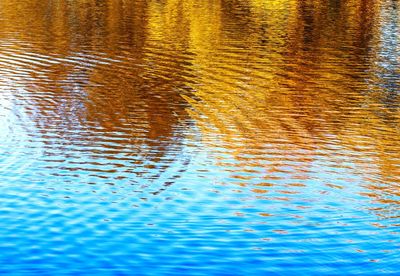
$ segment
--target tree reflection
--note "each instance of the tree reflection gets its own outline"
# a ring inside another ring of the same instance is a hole
[[[343,1],[277,0],[272,1],[244,0],[197,1],[192,0],[136,1],[132,0],[108,1],[19,1],[1,0],[0,38],[8,43],[0,46],[3,64],[12,61],[9,65],[1,65],[7,76],[32,95],[26,98],[31,116],[43,135],[55,132],[68,144],[98,144],[111,150],[108,159],[118,159],[117,152],[129,147],[139,151],[142,157],[131,162],[136,164],[150,162],[153,167],[163,159],[175,162],[193,123],[201,130],[205,144],[230,154],[228,160],[221,160],[221,168],[226,161],[236,168],[233,176],[243,179],[243,166],[262,171],[262,178],[267,184],[284,171],[295,180],[313,177],[313,164],[338,148],[344,151],[343,155],[354,164],[353,173],[363,169],[362,177],[376,176],[366,180],[370,189],[377,192],[375,196],[384,201],[378,183],[387,183],[386,192],[394,194],[393,183],[398,182],[400,153],[398,97],[398,37],[387,28],[397,28],[399,19],[395,0],[388,8],[384,1],[360,0]],[[366,165],[365,153],[378,167]],[[172,165],[164,161],[161,171]],[[111,140],[115,133],[124,138]],[[81,132],[80,141],[76,141],[76,132]],[[241,184],[250,182],[247,176]],[[130,151],[128,160],[136,152]]]

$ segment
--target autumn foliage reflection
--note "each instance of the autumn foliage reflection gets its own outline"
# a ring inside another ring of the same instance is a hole
[[[53,125],[67,140],[71,131],[102,131],[108,133],[115,131],[127,134],[130,138],[118,142],[127,143],[146,144],[150,147],[169,147],[185,136],[193,123],[201,130],[205,145],[215,146],[214,138],[218,136],[218,146],[235,157],[238,168],[245,166],[255,167],[266,166],[264,177],[266,182],[276,177],[275,173],[286,170],[288,159],[296,159],[289,170],[298,179],[308,178],[313,172],[312,164],[327,154],[339,154],[338,147],[345,153],[338,161],[348,159],[353,165],[352,170],[363,170],[359,177],[376,175],[376,180],[368,180],[371,189],[385,192],[371,197],[384,201],[384,194],[396,193],[393,187],[377,188],[380,183],[396,183],[400,174],[400,141],[399,124],[398,97],[386,97],[390,86],[378,85],[382,80],[373,73],[382,70],[377,63],[385,46],[379,18],[385,16],[381,11],[387,8],[379,1],[366,0],[334,1],[287,0],[265,1],[254,0],[206,1],[200,4],[194,0],[137,1],[130,0],[82,1],[18,1],[4,0],[0,4],[1,16],[0,27],[2,63],[1,68],[28,91],[42,91],[46,97],[29,99],[32,113],[44,134]],[[21,78],[12,69],[16,68],[29,76]],[[267,162],[260,165],[258,161],[265,157]],[[370,155],[367,162],[362,154]],[[399,23],[398,11],[394,20]],[[242,155],[251,155],[250,160]],[[35,57],[37,62],[28,61]]]

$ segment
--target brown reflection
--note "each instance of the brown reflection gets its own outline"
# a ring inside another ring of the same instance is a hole
[[[16,40],[13,52],[17,55],[25,55],[27,64],[19,65],[28,67],[32,78],[26,87],[33,92],[41,91],[54,94],[53,101],[64,101],[67,93],[71,95],[71,102],[58,102],[52,106],[41,104],[46,108],[45,112],[51,112],[58,113],[67,103],[69,109],[84,109],[86,118],[79,118],[82,124],[86,121],[91,123],[97,121],[106,128],[119,127],[122,120],[134,118],[149,126],[149,139],[172,136],[173,125],[178,123],[177,118],[183,116],[181,108],[183,101],[180,94],[188,90],[183,78],[188,63],[187,58],[172,60],[170,64],[166,64],[165,58],[156,56],[172,49],[145,49],[146,41],[151,40],[153,31],[148,31],[147,3],[143,1],[75,1],[54,3],[50,1],[21,1],[16,7],[9,1],[2,1],[2,9],[7,18],[0,24],[1,34],[5,39]],[[29,63],[29,57],[44,53],[51,63],[36,67]],[[174,49],[171,55],[181,55],[186,49]],[[145,118],[135,116],[135,111],[144,113]],[[171,43],[167,37],[165,43]],[[159,40],[161,48],[164,42]],[[27,16],[17,16],[22,13]],[[24,50],[28,53],[20,53]]]
[[[182,138],[186,135],[189,126],[186,121],[187,114],[185,110],[186,102],[180,95],[191,93],[185,78],[190,75],[190,56],[186,52],[185,46],[175,42],[172,37],[185,30],[180,30],[169,37],[161,37],[154,21],[159,12],[154,6],[143,1],[75,1],[54,3],[50,1],[23,1],[15,8],[12,1],[5,1],[0,4],[6,20],[0,22],[0,37],[9,42],[0,49],[6,62],[12,61],[1,69],[7,69],[8,77],[29,93],[22,93],[19,100],[24,103],[25,109],[40,132],[47,149],[44,155],[60,155],[65,157],[64,163],[71,161],[76,164],[79,160],[79,152],[107,159],[118,168],[122,162],[132,162],[132,168],[125,168],[126,172],[140,173],[145,177],[155,179],[171,166],[188,165],[184,157],[177,161],[175,156],[180,151]],[[71,166],[67,164],[62,169],[76,170],[77,165]],[[182,26],[181,22],[173,22],[177,26]],[[85,169],[86,164],[82,163],[80,168]],[[142,172],[136,169],[142,166]],[[174,179],[180,175],[171,175]],[[120,161],[122,152],[125,156]],[[21,17],[15,13],[26,15]]]

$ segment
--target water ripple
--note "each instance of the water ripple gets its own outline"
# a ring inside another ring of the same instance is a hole
[[[0,2],[0,225],[0,274],[62,274],[212,275],[282,275],[397,274],[399,257],[400,179],[399,52],[399,15],[396,1],[311,1],[283,0],[266,2],[253,0],[205,1],[199,2],[174,0],[74,1],[5,0]]]

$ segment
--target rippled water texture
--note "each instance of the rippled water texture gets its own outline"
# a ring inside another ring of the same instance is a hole
[[[400,5],[397,0],[109,0],[0,0],[0,273],[55,275],[270,275],[395,274],[400,272]]]

